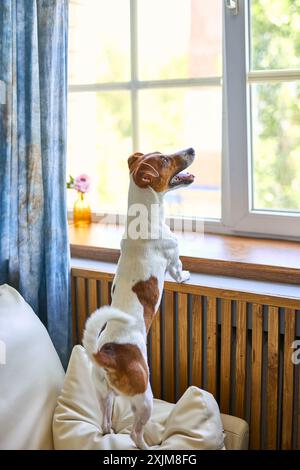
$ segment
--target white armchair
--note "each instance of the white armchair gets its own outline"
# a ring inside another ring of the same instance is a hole
[[[0,290],[0,339],[5,348],[5,364],[0,365],[0,449],[53,449],[52,426],[53,413],[64,379],[64,371],[48,334],[41,322],[17,291],[7,285],[1,285]]]

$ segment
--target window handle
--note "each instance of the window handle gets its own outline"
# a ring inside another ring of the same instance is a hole
[[[239,10],[239,0],[225,0],[225,2],[226,8],[230,10],[231,14],[236,15],[238,14]]]

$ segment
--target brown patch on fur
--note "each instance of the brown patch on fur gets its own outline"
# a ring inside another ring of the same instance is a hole
[[[132,287],[132,291],[136,294],[140,302],[144,308],[144,318],[147,334],[148,332],[156,312],[155,307],[159,299],[159,294],[158,281],[155,276],[151,276],[148,280],[144,281],[139,281]]]
[[[150,186],[157,192],[162,192],[168,189],[171,178],[177,173],[185,169],[187,165],[185,160],[178,154],[168,155],[164,155],[159,152],[155,152],[145,155],[140,153],[136,153],[130,156],[128,160],[129,169],[137,186],[144,188]]]
[[[128,159],[128,166],[131,173],[134,170],[142,156],[144,156],[144,154],[139,152],[135,152],[135,153],[131,155]]]
[[[111,386],[121,393],[130,396],[143,393],[146,391],[148,384],[149,374],[146,362],[140,350],[136,345],[127,343],[122,344],[110,342],[112,343],[106,343],[94,356],[97,363],[106,370],[108,380]]]

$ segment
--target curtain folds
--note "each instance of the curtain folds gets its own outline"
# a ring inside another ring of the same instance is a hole
[[[66,197],[65,182],[66,174],[66,127],[68,0],[0,0],[0,79],[5,85],[4,99],[0,103],[0,283],[7,283],[17,288],[45,324],[63,363],[67,361],[70,349],[71,325],[69,281],[69,248],[67,232]]]

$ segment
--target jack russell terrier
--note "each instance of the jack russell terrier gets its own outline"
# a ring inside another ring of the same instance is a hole
[[[104,434],[111,432],[111,419],[114,394],[128,397],[131,403],[134,419],[131,437],[138,448],[148,449],[143,436],[144,427],[151,415],[153,403],[153,397],[149,379],[149,372],[147,360],[146,337],[161,300],[166,271],[179,283],[189,280],[189,271],[182,271],[182,264],[179,258],[178,243],[176,238],[165,223],[164,216],[163,198],[168,191],[191,184],[194,180],[194,176],[183,171],[193,162],[196,153],[190,148],[170,155],[166,155],[156,152],[148,154],[136,153],[129,157],[128,162],[130,178],[127,219],[125,233],[121,242],[121,253],[112,287],[112,305],[100,308],[90,316],[86,323],[83,339],[83,344],[93,364],[92,371],[93,379],[98,396],[103,417],[102,429]],[[141,216],[137,220],[137,213]]]

